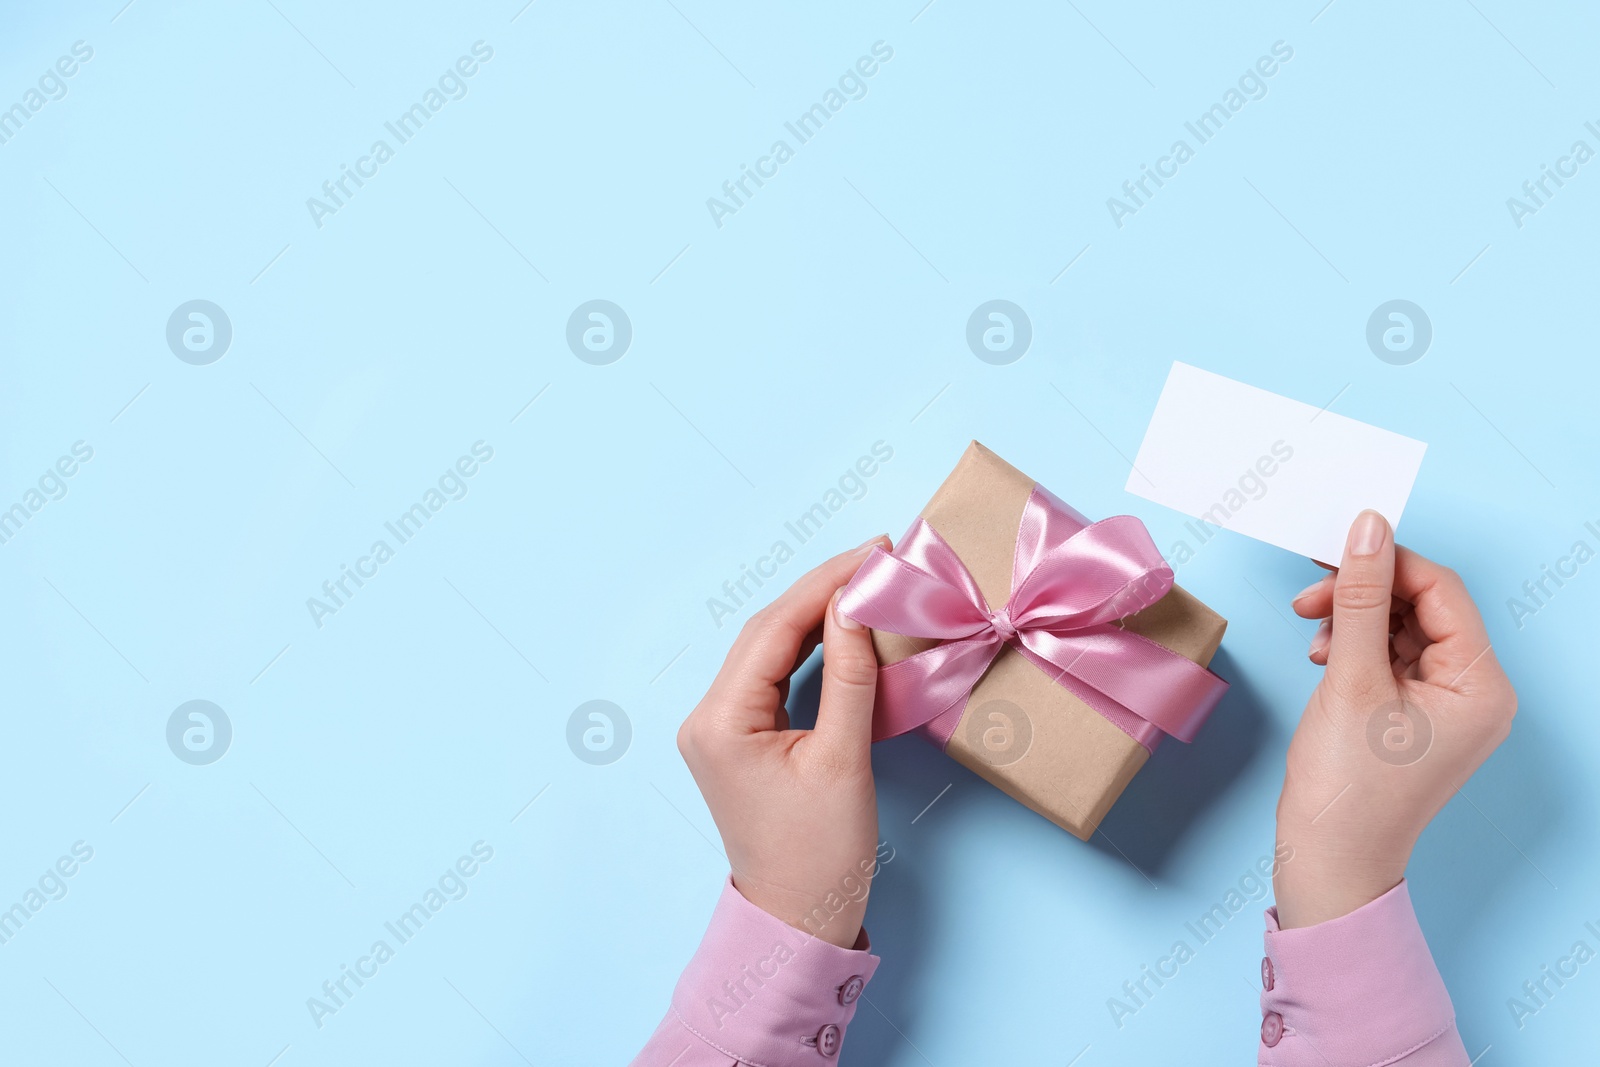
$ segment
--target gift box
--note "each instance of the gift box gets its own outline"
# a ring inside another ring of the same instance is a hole
[[[1140,521],[1128,515],[1093,523],[975,440],[891,555],[875,549],[841,597],[841,609],[871,628],[880,669],[874,740],[915,729],[960,763],[1081,839],[1087,840],[1164,736],[1189,740],[1227,687],[1206,668],[1224,636],[1225,620],[1178,586]]]

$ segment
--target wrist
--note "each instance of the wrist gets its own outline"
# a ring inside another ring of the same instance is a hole
[[[854,949],[860,940],[866,905],[866,891],[863,885],[859,898],[833,890],[811,894],[765,885],[736,873],[733,877],[734,886],[747,901],[786,924],[820,940],[844,949]]]
[[[1307,842],[1303,833],[1292,863],[1281,865],[1275,873],[1273,881],[1279,927],[1284,930],[1312,926],[1346,915],[1383,896],[1403,880],[1407,855],[1394,858],[1382,856],[1367,843],[1359,843],[1353,848],[1339,848],[1315,841]],[[1279,840],[1290,840],[1288,829],[1280,826]]]

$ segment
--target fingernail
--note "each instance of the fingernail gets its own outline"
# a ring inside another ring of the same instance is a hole
[[[1327,579],[1320,579],[1304,589],[1293,598],[1291,603],[1298,602],[1310,596],[1323,588]]]
[[[886,539],[887,535],[881,534],[870,538],[852,551],[852,554],[863,554],[869,551],[876,546],[882,541]]]
[[[1353,556],[1363,557],[1375,555],[1381,548],[1384,540],[1386,523],[1382,515],[1371,509],[1362,512],[1351,529],[1348,544],[1349,550]]]
[[[1332,626],[1331,620],[1323,619],[1311,642],[1308,655],[1313,657],[1326,650],[1330,643]]]
[[[836,624],[843,630],[860,630],[865,628],[862,624],[844,614],[840,608],[841,593],[835,594],[832,610]]]

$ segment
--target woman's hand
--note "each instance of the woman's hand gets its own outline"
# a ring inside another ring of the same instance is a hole
[[[874,545],[889,545],[884,536],[817,566],[747,622],[736,639],[719,674],[679,731],[678,745],[721,833],[737,890],[752,903],[785,922],[844,948],[853,947],[861,930],[870,880],[876,872],[877,816],[869,750],[877,665],[868,630],[836,612],[836,597]],[[790,676],[821,642],[824,655],[820,704],[815,730],[791,730],[785,705]]]
[[[1278,808],[1278,839],[1295,850],[1274,878],[1280,928],[1308,926],[1349,913],[1399,884],[1416,839],[1433,817],[1508,734],[1516,707],[1516,696],[1491,647],[1479,613],[1458,574],[1394,544],[1389,523],[1376,512],[1366,511],[1352,525],[1341,567],[1294,599],[1293,608],[1301,617],[1324,620],[1311,646],[1310,659],[1326,667],[1288,750],[1286,779]]]

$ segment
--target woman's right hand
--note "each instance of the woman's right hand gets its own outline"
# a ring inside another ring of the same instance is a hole
[[[1341,567],[1297,596],[1292,607],[1301,617],[1324,620],[1309,651],[1312,660],[1326,667],[1288,750],[1286,779],[1278,808],[1278,841],[1293,847],[1293,858],[1281,865],[1274,879],[1280,929],[1313,925],[1348,913],[1386,893],[1401,881],[1413,847],[1422,830],[1509,733],[1517,698],[1490,645],[1481,617],[1458,574],[1394,543],[1389,523],[1376,512],[1366,511],[1352,525]]]

